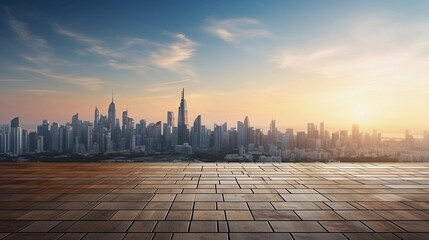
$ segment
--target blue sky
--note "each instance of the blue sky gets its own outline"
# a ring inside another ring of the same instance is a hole
[[[429,1],[389,1],[2,1],[0,23],[0,122],[7,122],[17,114],[27,125],[45,119],[62,123],[69,120],[72,114],[79,112],[84,119],[92,119],[94,105],[105,112],[113,90],[119,111],[129,108],[131,116],[138,120],[144,118],[149,121],[164,120],[167,110],[177,111],[180,88],[186,87],[191,121],[200,113],[207,125],[228,121],[231,125],[248,115],[255,126],[266,128],[271,118],[275,118],[281,127],[304,127],[306,122],[326,121],[328,126],[343,128],[357,122],[369,129],[378,128],[387,131],[398,131],[411,125],[417,129],[425,128],[425,122],[429,122],[429,115],[420,110],[425,107],[423,99],[428,89],[428,45]],[[399,101],[397,96],[407,96]]]

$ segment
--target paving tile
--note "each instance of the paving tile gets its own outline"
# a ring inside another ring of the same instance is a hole
[[[429,233],[399,233],[395,234],[397,235],[403,240],[425,240],[429,239]]]
[[[134,221],[130,227],[127,232],[152,232],[155,227],[155,225],[158,223],[155,221]]]
[[[404,230],[399,227],[391,222],[387,221],[363,221],[363,223],[376,232],[404,232]]]
[[[296,240],[347,240],[347,238],[343,235],[340,233],[292,233],[293,238]]]
[[[329,232],[371,232],[371,230],[359,221],[320,221],[319,223]]]
[[[315,203],[311,202],[272,202],[272,204],[276,210],[319,210],[320,208]]]
[[[191,220],[225,220],[225,216],[224,211],[209,211],[199,210],[195,210],[193,213],[193,219]]]
[[[32,223],[31,221],[0,221],[0,231],[1,233],[16,232],[21,230]]]
[[[247,206],[246,202],[217,202],[217,209],[220,210],[248,210],[248,206]]]
[[[271,225],[274,230],[274,232],[326,232],[326,230],[316,221],[270,221]]]
[[[110,211],[104,210],[106,211],[100,210],[96,211],[92,211],[88,213],[80,219],[83,220],[108,220],[114,215],[116,211]]]
[[[99,240],[101,239],[106,240],[122,240],[125,235],[126,234],[120,233],[89,233],[81,240]]]
[[[101,203],[97,205],[94,209],[97,210],[141,210],[146,206],[147,202],[101,202]]]
[[[5,238],[5,240],[55,240],[59,239],[62,235],[61,233],[12,233]]]
[[[151,240],[154,234],[152,233],[127,233],[123,240]]]
[[[155,228],[154,232],[188,232],[189,222],[190,221],[159,221]]]
[[[228,235],[225,233],[175,233],[173,237],[173,240],[198,240],[196,239],[205,240],[228,240]]]
[[[166,220],[191,220],[192,212],[193,211],[183,211],[179,210],[181,211],[169,211],[167,216]]]
[[[87,234],[85,233],[65,233],[65,234],[61,236],[59,240],[80,240]]]
[[[48,232],[53,228],[61,222],[59,221],[38,221],[31,223],[31,224],[20,231],[21,232]]]
[[[251,232],[272,232],[272,230],[267,221],[228,221],[229,229],[230,232],[244,232],[242,233]]]
[[[388,220],[429,220],[429,214],[421,211],[375,211],[377,214],[383,217]]]
[[[313,201],[311,202],[318,201],[328,201],[330,200],[320,194],[281,194],[285,201]]]
[[[385,218],[379,215],[375,212],[371,211],[336,211],[336,213],[340,215],[342,217],[347,220],[385,220]]]
[[[346,237],[350,240],[399,240],[401,239],[391,233],[345,233]]]
[[[125,232],[131,224],[131,222],[129,221],[79,221],[74,224],[69,228],[65,231],[68,232]]]
[[[283,201],[283,200],[279,194],[224,194],[224,197],[225,201],[249,201],[247,202],[256,201]]]
[[[253,216],[255,220],[300,220],[298,216],[292,211],[264,211],[254,210],[256,211],[252,211]]]
[[[227,210],[226,212],[225,210],[227,220],[253,220],[253,219],[252,215],[250,211],[237,211]]]
[[[429,232],[429,221],[394,221],[395,224],[409,232]]]
[[[280,240],[293,240],[293,239],[290,234],[286,233],[230,233],[230,240],[257,240],[261,239]]]
[[[190,230],[190,232],[217,232],[217,222],[215,221],[191,221]]]
[[[145,211],[141,211],[136,217],[135,220],[164,220],[168,212],[169,211],[159,211],[143,210]]]
[[[343,218],[333,211],[295,211],[296,214],[303,220],[343,220]]]

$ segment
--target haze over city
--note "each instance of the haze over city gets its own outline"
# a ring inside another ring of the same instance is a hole
[[[28,2],[2,1],[1,7],[0,29],[2,33],[0,43],[0,123],[9,123],[12,118],[19,116],[22,126],[33,129],[45,119],[62,123],[68,122],[75,113],[79,113],[81,119],[92,120],[95,106],[102,112],[106,112],[113,89],[118,113],[127,110],[136,119],[145,119],[149,122],[164,121],[167,110],[177,112],[177,102],[182,87],[186,88],[190,120],[201,114],[205,125],[227,122],[231,125],[249,115],[252,125],[267,130],[271,119],[275,119],[279,129],[293,128],[306,129],[307,122],[325,122],[330,129],[349,129],[354,122],[367,131],[374,129],[386,133],[400,132],[409,129],[418,134],[428,127],[429,113],[426,109],[426,97],[429,84],[429,42],[427,38],[429,31],[429,3],[425,1],[317,1],[309,3],[304,1],[247,1],[221,2],[196,1],[176,2],[153,1],[137,2],[92,1],[84,4],[72,1],[51,2],[47,1]]]

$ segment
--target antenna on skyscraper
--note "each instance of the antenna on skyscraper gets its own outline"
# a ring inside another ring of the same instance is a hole
[[[182,90],[182,94],[181,98],[184,99],[184,87]]]
[[[112,103],[114,100],[114,94],[112,89]]]

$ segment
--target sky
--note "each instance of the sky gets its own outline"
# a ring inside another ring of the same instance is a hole
[[[185,88],[190,125],[200,113],[205,125],[212,129],[214,123],[228,122],[229,127],[233,127],[247,115],[252,126],[267,129],[271,120],[275,118],[279,130],[283,131],[287,128],[305,129],[308,122],[325,122],[325,128],[331,130],[350,129],[353,123],[359,124],[363,130],[377,129],[382,132],[402,132],[407,129],[420,133],[429,126],[429,1],[403,1],[389,0],[367,1],[330,0],[310,1],[256,1],[252,0],[220,1],[113,1],[105,0],[19,1],[0,1],[0,123],[7,123],[18,115],[24,127],[33,127],[44,119],[62,124],[71,121],[72,114],[79,113],[80,119],[92,121],[96,105],[105,116],[113,93],[118,115],[127,108],[136,122],[144,118],[149,122],[166,121],[167,111],[178,111],[181,89]]]

